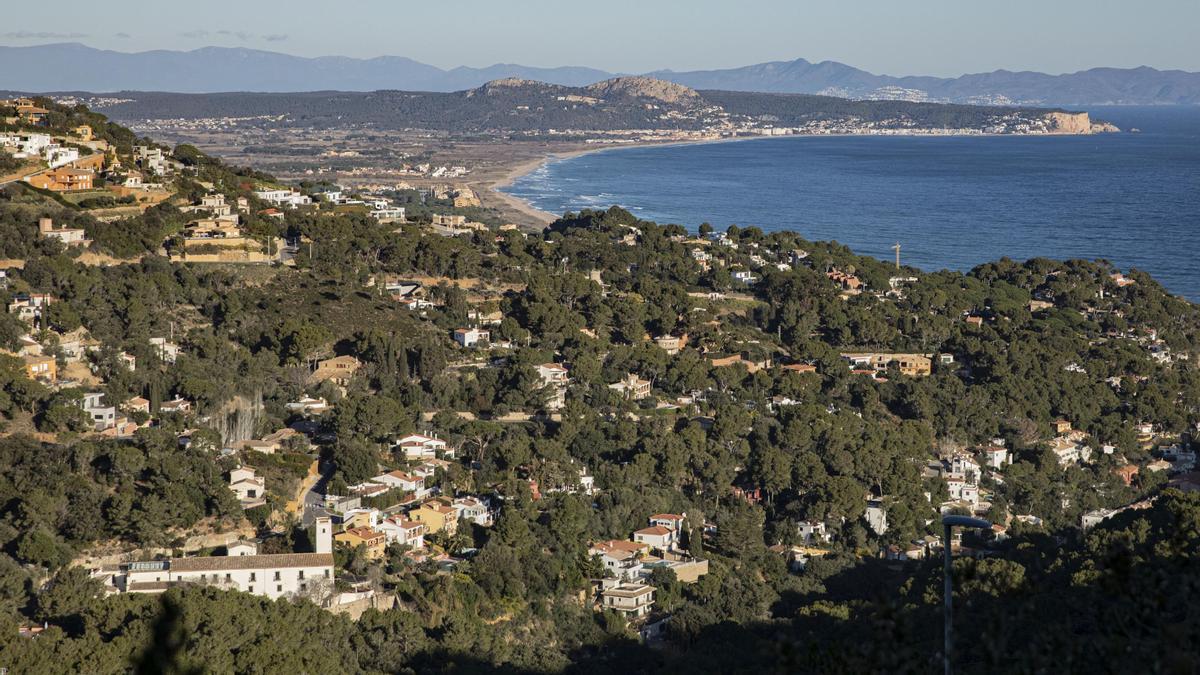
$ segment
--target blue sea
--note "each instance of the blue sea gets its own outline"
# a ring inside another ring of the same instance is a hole
[[[1173,293],[1200,302],[1200,107],[1090,107],[1093,118],[1111,121],[1127,132],[1088,136],[1024,137],[788,137],[740,142],[616,149],[553,162],[516,181],[507,191],[552,214],[619,204],[645,219],[694,227],[707,221],[720,230],[731,224],[797,232],[809,240],[836,240],[863,254],[891,260],[893,243],[902,243],[902,262],[927,270],[963,270],[1005,256],[1022,261],[1031,257],[1107,259],[1123,270],[1146,270]]]

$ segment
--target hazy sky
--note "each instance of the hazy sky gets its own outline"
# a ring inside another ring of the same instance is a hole
[[[14,2],[4,10],[0,44],[12,46],[72,41],[114,50],[189,49],[210,45],[251,47],[300,55],[405,56],[441,67],[505,62],[539,66],[584,65],[620,72],[722,68],[772,60],[836,60],[877,73],[951,75],[1002,68],[1062,73],[1096,66],[1176,68],[1200,72],[1200,0],[1011,0],[1004,2],[973,0],[615,0],[368,0],[263,2],[259,0],[61,0],[57,3]]]

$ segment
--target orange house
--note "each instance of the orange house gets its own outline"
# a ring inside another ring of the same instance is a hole
[[[386,543],[386,534],[368,527],[356,527],[345,530],[334,537],[335,541],[348,547],[353,548],[361,544],[365,546],[367,558],[373,560],[381,558],[385,555]]]
[[[47,109],[34,105],[31,100],[21,100],[16,107],[18,115],[22,122],[34,125],[41,125],[49,113]]]
[[[29,176],[24,180],[34,187],[59,192],[82,190],[89,190],[93,188],[94,171],[62,167]]]
[[[75,169],[84,170],[100,171],[104,168],[106,157],[103,153],[95,153],[81,158],[71,163],[70,166]]]

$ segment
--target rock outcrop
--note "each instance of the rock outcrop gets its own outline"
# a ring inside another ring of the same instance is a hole
[[[1116,132],[1120,131],[1116,126],[1106,122],[1093,122],[1088,113],[1049,112],[1046,116],[1050,123],[1050,127],[1053,133],[1066,134],[1086,134]]]
[[[688,87],[674,83],[649,77],[636,76],[634,77],[622,77],[601,81],[585,88],[588,92],[599,98],[610,98],[619,97],[653,99],[669,104],[689,104],[698,102],[702,99],[696,91]]]

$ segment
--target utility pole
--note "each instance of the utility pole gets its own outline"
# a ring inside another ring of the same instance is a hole
[[[944,675],[952,675],[951,654],[953,645],[952,622],[953,605],[952,588],[952,567],[951,540],[953,527],[958,526],[977,529],[991,529],[991,523],[987,520],[965,516],[949,515],[943,518],[944,534],[943,544],[944,556],[944,640],[943,655]]]
[[[896,242],[892,248],[895,252],[895,264],[896,270],[900,270],[900,256],[901,246],[899,242]]]

